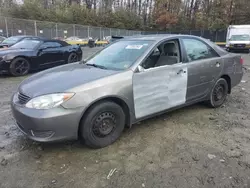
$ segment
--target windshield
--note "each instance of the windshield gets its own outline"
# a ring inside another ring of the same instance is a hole
[[[6,39],[1,43],[12,44],[13,44],[17,42],[22,38],[19,37],[11,37]]]
[[[107,69],[122,70],[129,68],[146,50],[150,47],[153,42],[154,41],[146,41],[132,40],[130,41],[119,41],[112,44],[88,59],[87,60],[87,64],[92,64],[97,65],[103,67]]]
[[[230,41],[250,41],[250,36],[248,35],[232,35],[230,39]]]
[[[19,48],[30,49],[34,49],[39,45],[40,41],[38,40],[22,40],[22,41],[17,43],[10,48]]]

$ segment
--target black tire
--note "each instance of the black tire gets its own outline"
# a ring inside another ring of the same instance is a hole
[[[78,61],[78,55],[76,53],[72,52],[71,54],[70,52],[67,63],[73,63]]]
[[[29,73],[30,69],[30,63],[27,59],[20,57],[13,59],[12,62],[11,61],[10,66],[9,71],[12,76],[23,76]]]
[[[217,108],[221,106],[225,101],[227,97],[228,91],[228,87],[229,89],[227,81],[223,78],[219,78],[221,79],[218,79],[213,88],[211,91],[210,96],[210,100],[208,102],[209,106],[213,108]]]
[[[106,102],[101,102],[94,105],[88,110],[80,124],[80,135],[83,140],[88,147],[95,148],[102,148],[107,146],[111,144],[117,140],[119,138],[123,131],[125,126],[125,115],[123,109],[117,104],[113,102],[109,101],[104,101]]]

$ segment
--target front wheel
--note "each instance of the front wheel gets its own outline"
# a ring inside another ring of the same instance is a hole
[[[105,147],[111,144],[117,140],[119,138],[123,131],[125,126],[125,115],[123,109],[117,104],[113,102],[109,101],[105,101],[105,102],[98,103],[90,108],[84,116],[80,126],[80,135],[85,142],[86,145],[92,148],[100,148]]]
[[[9,71],[12,76],[24,76],[24,75],[28,74],[28,73],[30,69],[30,64],[28,60],[24,58],[20,57],[19,58],[15,58],[15,59],[11,61]]]
[[[228,92],[228,85],[227,81],[223,78],[220,78],[216,83],[213,88],[210,94],[210,100],[208,102],[210,107],[215,108],[219,107],[225,102]]]

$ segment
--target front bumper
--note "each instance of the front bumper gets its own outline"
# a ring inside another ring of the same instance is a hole
[[[7,61],[1,60],[0,61],[0,74],[8,73],[9,71],[9,69],[10,63],[5,62]]]
[[[11,108],[14,117],[16,121],[18,128],[28,137],[33,140],[41,142],[48,142],[66,140],[73,140],[78,138],[78,129],[83,110],[83,109],[79,108],[75,109],[66,109],[60,106],[60,107],[55,108],[47,110],[43,110],[31,109],[25,107],[12,100]]]
[[[228,50],[243,51],[250,50],[250,48],[246,47],[242,48],[230,47],[228,47]]]
[[[243,51],[250,50],[250,45],[231,45],[226,48],[229,50],[233,50],[238,51],[245,50]]]

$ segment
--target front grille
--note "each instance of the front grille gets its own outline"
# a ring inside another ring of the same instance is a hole
[[[30,96],[29,98],[28,96],[21,93],[18,93],[18,99],[20,104],[25,104],[30,100]]]
[[[234,44],[234,47],[238,47],[245,48],[246,46],[246,44]]]

